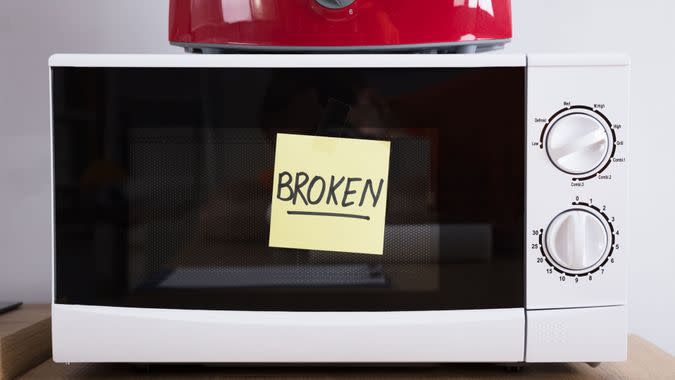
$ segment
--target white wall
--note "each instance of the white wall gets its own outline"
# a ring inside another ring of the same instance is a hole
[[[0,195],[0,299],[30,302],[48,302],[50,298],[50,275],[48,97],[47,57],[54,52],[182,52],[167,43],[167,0],[58,0],[1,0],[0,5]],[[629,323],[632,330],[675,354],[675,246],[669,237],[675,224],[671,220],[675,212],[675,171],[671,166],[675,129],[672,114],[675,109],[675,56],[673,49],[675,38],[675,3],[668,0],[641,1],[615,0],[513,0],[515,37],[507,52],[587,52],[610,51],[629,52],[633,61],[631,153],[632,244],[629,291]]]
[[[95,1],[81,0],[0,0],[0,300],[21,300],[25,302],[49,302],[51,281],[49,183],[49,104],[47,59],[53,53],[102,52],[135,52],[181,53],[180,49],[169,46],[167,40],[168,0],[100,0]]]

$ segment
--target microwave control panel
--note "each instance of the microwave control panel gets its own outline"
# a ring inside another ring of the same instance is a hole
[[[626,296],[626,264],[628,232],[628,177],[629,67],[627,58],[620,56],[561,57],[536,55],[528,57],[527,188],[526,305],[528,309],[542,309],[624,305]]]

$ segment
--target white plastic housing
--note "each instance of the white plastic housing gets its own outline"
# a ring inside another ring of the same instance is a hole
[[[622,361],[626,359],[627,348],[626,329],[626,311],[624,306],[610,307],[584,308],[527,311],[527,343],[526,362],[605,362]]]
[[[626,256],[628,252],[628,185],[629,71],[627,59],[622,56],[536,56],[528,56],[527,181],[527,201],[526,306],[528,310],[624,305],[626,300]],[[548,132],[544,130],[557,113],[567,111],[576,107],[584,112],[606,117],[611,122],[611,139],[610,154],[615,153],[603,172],[583,180],[586,175],[576,175],[563,172],[552,163],[545,149],[541,147],[542,137]],[[606,215],[610,231],[611,257],[593,273],[560,273],[545,260],[542,249],[549,224],[555,217],[572,208],[586,208],[595,213]]]
[[[518,362],[523,361],[525,325],[524,309],[475,310],[470,311],[368,312],[265,312],[144,309],[65,305],[53,305],[53,357],[56,362],[150,362],[307,363],[327,363],[344,362],[367,363],[404,362]]]

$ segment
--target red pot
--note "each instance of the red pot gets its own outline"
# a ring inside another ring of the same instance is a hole
[[[409,51],[434,50],[442,52],[483,50],[503,46],[512,36],[510,0],[170,0],[169,38],[172,44],[185,47],[188,51],[209,52],[213,49],[237,51],[317,52],[356,51]]]

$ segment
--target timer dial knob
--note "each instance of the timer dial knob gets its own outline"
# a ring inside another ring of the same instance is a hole
[[[546,232],[545,239],[546,250],[550,259],[563,271],[574,274],[584,273],[592,270],[601,265],[609,250],[609,239],[607,227],[599,217],[585,209],[572,209],[559,214],[550,224]]]
[[[546,148],[551,162],[559,169],[570,174],[577,175],[589,173],[597,169],[605,160],[609,154],[610,138],[606,127],[598,118],[583,112],[574,112],[562,116],[553,122],[546,139]]]

